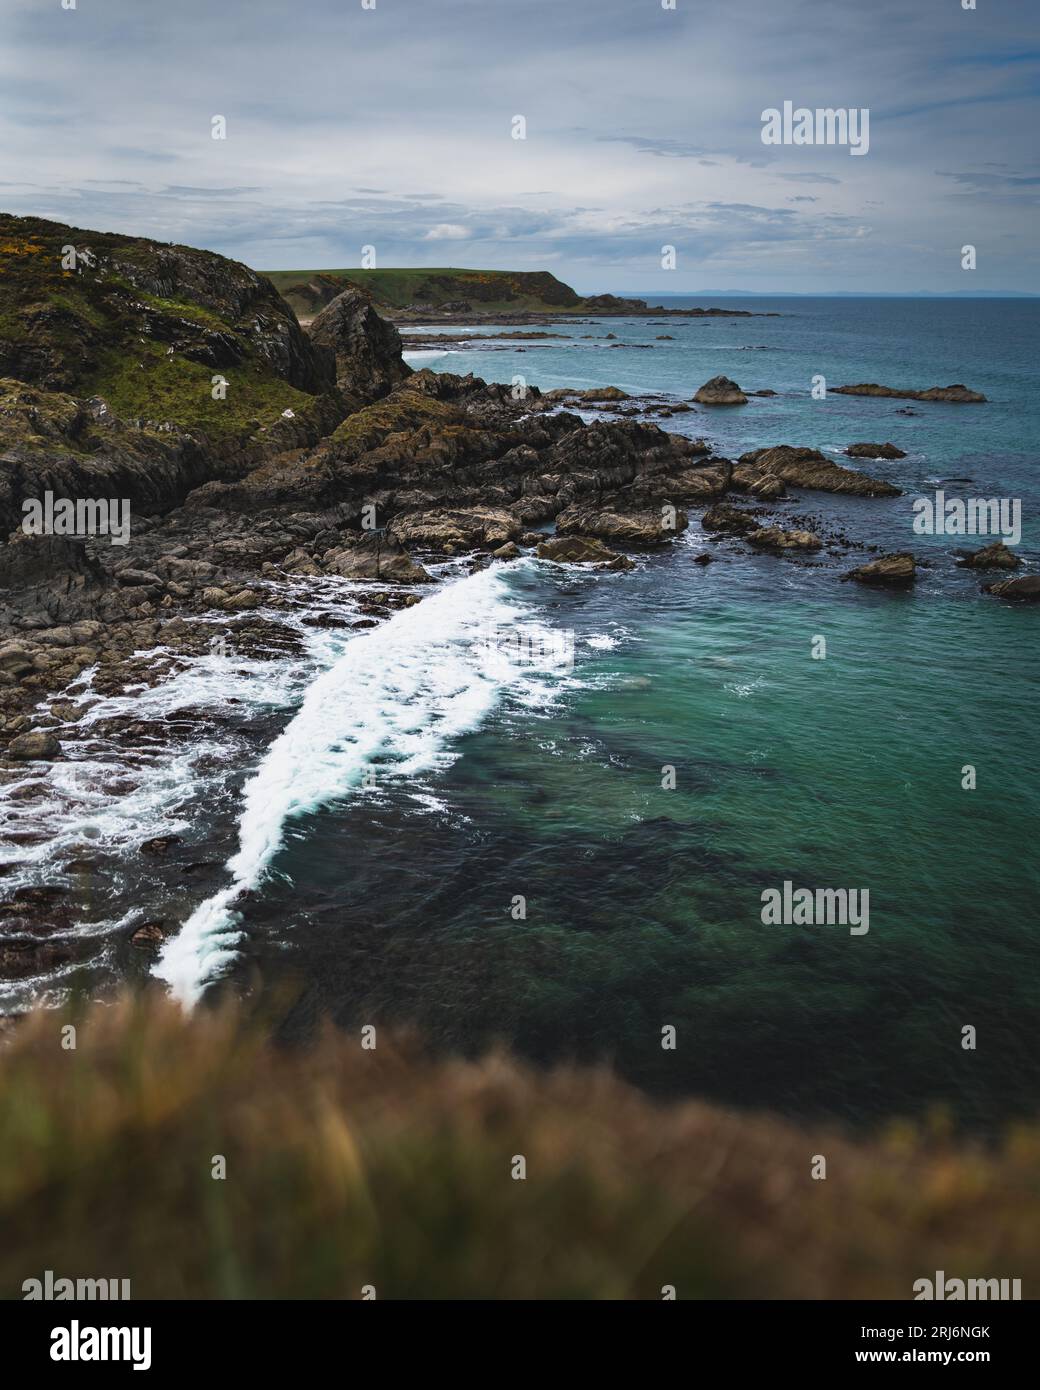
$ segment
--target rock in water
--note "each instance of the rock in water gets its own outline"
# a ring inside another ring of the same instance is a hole
[[[697,403],[712,405],[739,405],[747,403],[747,396],[737,383],[727,377],[720,375],[711,379],[699,388],[693,398]]]
[[[786,498],[786,491],[783,480],[773,475],[764,475],[751,484],[748,489],[749,494],[755,497],[770,500]]]
[[[1002,580],[985,587],[985,591],[995,596],[1008,599],[1036,602],[1040,600],[1040,575],[1028,575]]]
[[[482,548],[496,549],[517,538],[521,532],[521,525],[508,510],[492,507],[473,507],[457,509],[440,509],[404,514],[393,519],[387,529],[388,537],[403,545],[417,545],[435,551],[454,553],[463,550]]]
[[[705,512],[702,518],[702,527],[705,531],[732,534],[742,534],[759,529],[758,522],[751,514],[727,503],[718,503]]]
[[[983,394],[972,390],[961,384],[954,384],[944,387],[934,387],[920,390],[893,388],[875,383],[862,383],[829,388],[833,393],[899,399],[913,399],[923,401],[958,403],[985,403],[987,399]]]
[[[60,756],[62,750],[58,739],[51,733],[44,731],[30,731],[16,736],[7,747],[7,756],[19,760],[52,760]]]
[[[843,579],[852,579],[864,584],[897,587],[906,586],[914,582],[916,571],[915,559],[911,553],[902,552],[883,556],[846,574]]]
[[[958,562],[961,567],[981,569],[1011,569],[1018,568],[1022,563],[1020,558],[1001,540],[975,552],[962,552],[962,557]]]
[[[595,564],[614,569],[631,569],[635,563],[630,559],[612,552],[598,540],[575,535],[553,537],[537,545],[538,557],[561,563],[584,563]]]
[[[557,534],[592,536],[626,546],[638,547],[647,546],[674,539],[675,535],[687,528],[688,519],[683,511],[676,511],[674,526],[668,526],[662,513],[647,511],[620,512],[592,507],[570,506],[557,515]]]
[[[425,569],[414,562],[406,550],[390,537],[372,533],[354,545],[333,551],[325,556],[325,568],[330,573],[353,579],[376,579],[388,582],[409,584],[431,582],[431,577]]]
[[[823,491],[864,496],[898,496],[901,490],[886,481],[874,478],[857,470],[842,467],[816,449],[778,445],[748,452],[741,456],[734,472],[734,485],[750,490],[764,477],[777,478],[791,486]]]
[[[356,288],[345,291],[332,300],[315,318],[308,328],[310,340],[319,351],[334,359],[336,383],[340,390],[366,400],[378,399],[388,394],[394,386],[411,374],[411,369],[403,362],[401,339],[397,329],[378,315],[362,291]]]
[[[158,921],[150,921],[142,924],[131,933],[130,943],[134,948],[153,951],[158,949],[166,939],[167,932],[163,924]]]
[[[880,458],[893,460],[905,458],[906,454],[890,442],[880,443],[863,443],[850,444],[844,452],[850,457],[873,458]]]
[[[801,550],[816,550],[821,548],[822,540],[814,533],[806,531],[785,531],[778,527],[758,528],[745,537],[750,544],[760,548],[782,550],[796,549]]]

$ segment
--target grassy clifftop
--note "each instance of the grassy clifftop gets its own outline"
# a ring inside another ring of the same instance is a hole
[[[76,228],[42,219],[0,215],[0,377],[80,398],[100,396],[119,417],[203,430],[210,436],[233,435],[278,420],[285,408],[301,409],[325,384],[310,342],[269,282],[242,264],[194,248]],[[228,384],[225,400],[213,401],[213,378],[219,374]]]
[[[281,1050],[233,1011],[201,1011],[190,1019],[155,995],[68,1016],[42,1011],[17,1026],[0,1050],[0,1297],[19,1298],[23,1279],[43,1274],[130,1278],[132,1297],[359,1297],[367,1284],[382,1298],[659,1298],[669,1284],[679,1297],[913,1297],[913,1282],[942,1268],[950,1278],[1020,1277],[1024,1298],[1034,1297],[1040,1272],[1040,1127],[1023,1127],[991,1151],[951,1141],[943,1131],[895,1128],[868,1142],[698,1103],[657,1107],[602,1069],[533,1072],[500,1053],[476,1061],[434,1060],[406,1040],[379,1029],[374,1050],[362,1048],[361,1032],[329,1033],[305,1050]],[[62,1026],[75,1023],[75,1050],[63,1046]],[[816,1155],[826,1158],[826,1179],[811,1177]]]

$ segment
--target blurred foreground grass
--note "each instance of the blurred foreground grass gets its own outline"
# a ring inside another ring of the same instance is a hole
[[[915,1278],[1021,1277],[1023,1298],[1033,1297],[1040,1280],[1040,1126],[1020,1127],[991,1149],[950,1138],[938,1122],[925,1131],[897,1125],[869,1142],[698,1103],[659,1107],[602,1070],[534,1071],[499,1053],[475,1062],[428,1059],[413,1039],[380,1033],[375,1051],[363,1050],[359,1036],[329,1031],[307,1049],[285,1050],[232,1006],[184,1017],[176,1007],[150,994],[72,1016],[40,1011],[13,1028],[0,1053],[0,1298],[20,1298],[22,1281],[51,1269],[57,1277],[130,1278],[133,1298],[356,1298],[371,1284],[380,1298],[655,1298],[670,1284],[678,1297],[911,1298]],[[76,1050],[62,1048],[62,1026],[76,1022]],[[827,1180],[812,1180],[813,1155],[826,1156]],[[226,1158],[226,1179],[212,1177],[215,1155]],[[526,1159],[526,1180],[512,1178],[515,1156]]]

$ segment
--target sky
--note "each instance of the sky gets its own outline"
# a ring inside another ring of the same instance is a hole
[[[706,289],[796,293],[1040,290],[1038,203],[1040,199],[1040,0],[894,0],[373,0],[150,0],[0,0],[0,210],[205,247],[265,270],[357,267],[369,245],[379,265],[548,269],[582,292],[687,293]],[[796,107],[869,110],[869,148],[862,156],[836,144],[763,144],[763,112],[787,101]],[[975,246],[976,269],[961,268],[965,245]],[[226,139],[212,139],[214,116],[225,117]],[[525,118],[526,139],[513,138],[517,115]],[[675,247],[674,268],[661,265],[667,246]]]

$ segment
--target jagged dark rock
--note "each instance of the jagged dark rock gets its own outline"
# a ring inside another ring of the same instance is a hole
[[[401,357],[401,338],[397,329],[377,314],[369,299],[361,290],[352,288],[338,295],[315,318],[308,328],[310,339],[325,361],[331,363],[337,386],[347,394],[369,401],[384,396],[412,373]]]
[[[407,551],[391,537],[373,532],[353,545],[331,552],[324,557],[324,567],[327,572],[349,578],[380,580],[387,582],[412,584],[430,582],[431,578],[427,571],[413,561]]]

